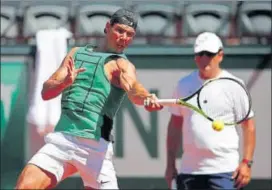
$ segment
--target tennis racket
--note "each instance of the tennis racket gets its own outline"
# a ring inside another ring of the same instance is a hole
[[[226,77],[210,80],[203,84],[202,87],[188,97],[176,99],[159,99],[158,103],[165,106],[172,106],[179,105],[187,107],[197,112],[209,120],[213,122],[219,120],[223,122],[227,126],[235,125],[239,124],[248,118],[251,110],[251,98],[249,93],[243,84],[239,81],[235,79]],[[196,103],[194,104],[190,103],[190,99],[196,98]]]

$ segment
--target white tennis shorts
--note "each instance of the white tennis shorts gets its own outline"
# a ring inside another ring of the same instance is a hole
[[[46,143],[31,159],[28,163],[33,164],[55,175],[58,182],[60,182],[64,173],[67,164],[70,164],[76,167],[83,181],[84,186],[93,188],[98,189],[100,188],[100,182],[98,178],[99,177],[104,160],[107,152],[109,143],[102,138],[101,137],[100,142],[93,140],[69,135],[59,132],[55,132],[53,133],[49,133],[45,138]],[[109,164],[110,161],[112,165],[111,157],[110,160],[106,160],[105,164]],[[106,173],[108,169],[104,169],[104,173]]]
[[[116,173],[113,162],[113,154],[114,156],[113,148],[113,144],[111,143],[109,143],[107,152],[105,158],[103,162],[102,168],[98,179],[99,183],[101,184],[100,189],[109,189],[113,190],[119,189],[117,180]]]

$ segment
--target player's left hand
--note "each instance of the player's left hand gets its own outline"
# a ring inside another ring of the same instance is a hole
[[[158,111],[164,108],[163,107],[163,106],[157,103],[158,98],[157,97],[155,94],[151,94],[150,96],[146,98],[144,105],[145,109],[150,112],[154,111]]]
[[[239,189],[245,186],[250,182],[251,178],[251,168],[249,167],[244,163],[240,163],[240,164],[233,174],[232,178],[235,179],[235,186],[238,190]]]
[[[67,71],[67,75],[64,80],[63,82],[66,86],[67,87],[73,84],[78,74],[85,71],[87,69],[83,68],[80,68],[76,69],[75,67],[73,58],[70,55],[68,58],[68,62],[66,64]]]

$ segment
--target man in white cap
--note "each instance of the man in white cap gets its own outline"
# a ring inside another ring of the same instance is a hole
[[[201,115],[185,107],[179,106],[170,108],[171,117],[168,125],[167,144],[167,158],[165,178],[170,189],[173,178],[177,180],[177,189],[238,189],[248,184],[251,178],[251,168],[255,146],[255,126],[253,118],[254,114],[252,110],[248,119],[241,124],[244,139],[243,144],[243,155],[239,159],[239,137],[235,127],[230,127],[219,132],[212,129],[211,122],[202,117]],[[220,68],[220,64],[223,59],[223,46],[221,40],[215,33],[205,32],[199,35],[196,39],[194,47],[195,59],[198,69],[187,76],[179,80],[173,96],[176,98],[185,97],[191,94],[201,87],[206,80],[222,77],[228,77],[237,79],[243,81],[230,73]],[[178,174],[175,163],[177,153],[179,149],[182,138],[182,148],[183,152],[181,160],[181,166]]]

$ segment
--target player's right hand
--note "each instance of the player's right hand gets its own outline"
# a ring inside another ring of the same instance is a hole
[[[165,173],[165,179],[167,183],[169,189],[172,189],[172,180],[176,178],[177,176],[177,170],[173,165],[172,167],[168,166],[167,167]]]
[[[163,106],[158,103],[157,102],[158,99],[156,95],[155,94],[151,94],[150,96],[145,99],[144,104],[145,109],[150,112],[155,111],[157,111],[163,109]]]
[[[69,55],[68,62],[66,65],[67,69],[67,74],[64,80],[64,84],[67,86],[69,86],[73,84],[77,75],[81,72],[83,72],[87,69],[83,68],[76,69],[74,65],[74,61],[72,57],[70,56]]]

